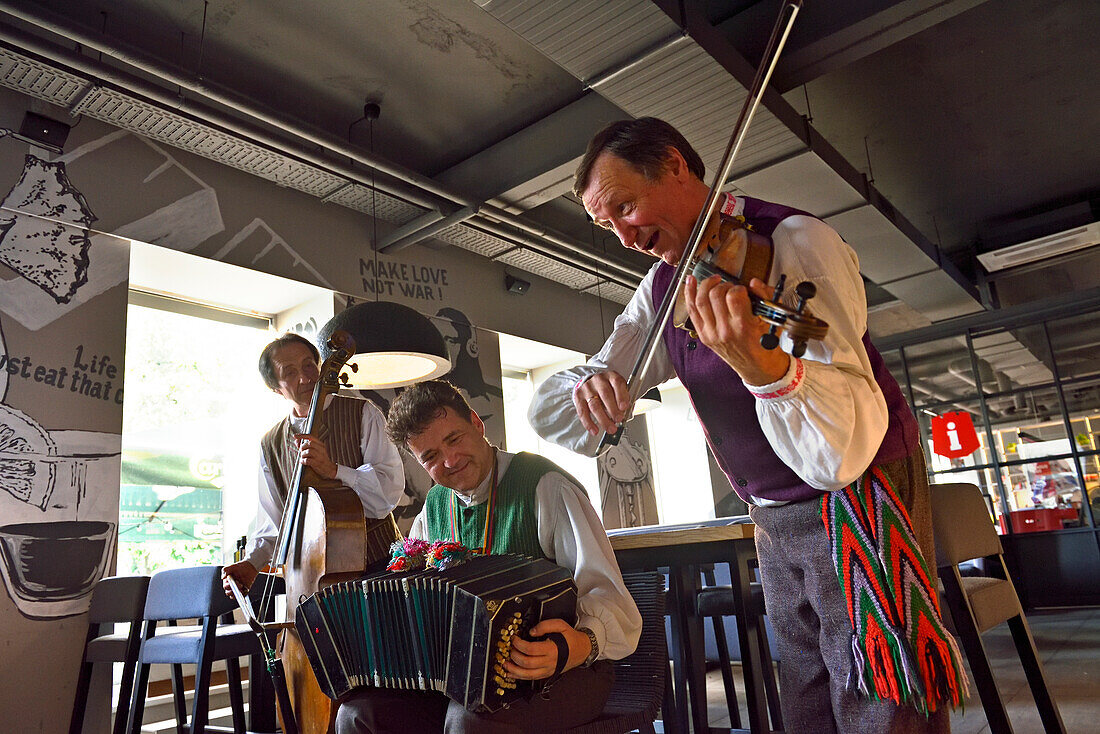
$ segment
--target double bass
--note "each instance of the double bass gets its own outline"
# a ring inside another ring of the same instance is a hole
[[[283,686],[276,677],[276,686],[284,732],[298,731],[304,734],[326,734],[333,731],[338,704],[321,691],[293,624],[298,603],[325,586],[361,577],[372,563],[389,557],[389,547],[400,535],[391,515],[378,519],[366,519],[358,494],[338,481],[322,478],[310,467],[298,463],[293,482],[289,485],[272,565],[285,581],[287,605],[287,622],[276,625],[252,624],[255,630],[257,626],[281,629],[277,655],[263,634],[269,669],[278,668],[285,681]],[[313,435],[328,396],[335,394],[348,379],[341,373],[355,350],[354,339],[345,331],[335,331],[328,340],[330,354],[322,363],[305,425],[305,432]],[[261,604],[265,610],[274,598],[273,575],[267,574]]]

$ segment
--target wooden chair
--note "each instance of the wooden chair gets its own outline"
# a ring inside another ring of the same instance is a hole
[[[993,734],[1011,734],[1013,730],[995,681],[981,638],[982,633],[1003,622],[1007,621],[1027,679],[1033,694],[1045,732],[1065,734],[1065,729],[1056,705],[1048,689],[1039,657],[1017,594],[1005,566],[1002,547],[979,488],[971,484],[941,484],[932,486],[932,510],[937,563],[948,609],[973,673],[978,692]],[[984,558],[986,568],[992,568],[993,576],[961,576],[958,566],[961,562]]]
[[[637,649],[633,654],[614,663],[615,681],[602,715],[588,724],[568,730],[568,734],[622,734],[633,731],[654,734],[654,721],[665,697],[669,659],[664,622],[664,580],[662,574],[655,572],[624,573],[624,580],[642,615],[642,629]]]
[[[78,734],[82,732],[93,668],[96,663],[124,663],[123,672],[116,707],[113,734],[122,734],[126,725],[142,633],[143,612],[150,578],[146,576],[118,576],[102,578],[94,587],[88,615],[88,628],[69,730],[70,734]],[[115,633],[115,623],[130,623],[127,633]]]
[[[173,664],[173,683],[177,720],[181,725],[185,718],[182,690],[183,681],[178,665],[196,665],[195,688],[190,727],[191,734],[199,734],[207,729],[211,667],[215,660],[226,660],[234,733],[245,734],[243,695],[239,658],[261,652],[259,640],[247,624],[232,624],[232,612],[236,604],[225,596],[221,586],[221,566],[201,566],[160,571],[151,577],[143,615],[147,622],[141,643],[137,680],[130,709],[128,733],[138,734],[142,723],[150,664]],[[195,618],[201,623],[197,626],[156,628],[156,621],[171,621]]]

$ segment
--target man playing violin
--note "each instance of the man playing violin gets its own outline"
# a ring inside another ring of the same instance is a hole
[[[267,387],[287,400],[291,407],[289,415],[274,426],[261,440],[260,482],[258,525],[249,545],[246,558],[223,569],[223,585],[229,595],[228,577],[232,576],[243,590],[250,588],[260,569],[267,565],[274,553],[285,499],[294,480],[298,464],[311,467],[321,478],[338,480],[355,491],[361,500],[366,518],[385,518],[396,505],[404,490],[404,470],[398,451],[386,436],[384,417],[370,401],[327,395],[316,434],[303,433],[319,374],[320,354],[313,344],[299,334],[287,333],[267,345],[259,358],[260,373]]]
[[[406,388],[391,405],[387,429],[393,442],[405,445],[435,481],[408,537],[425,540],[453,540],[486,553],[511,553],[546,558],[571,571],[577,587],[577,626],[560,619],[543,620],[530,629],[530,636],[559,636],[559,641],[516,638],[504,671],[513,679],[541,681],[561,672],[549,690],[490,714],[473,714],[440,693],[379,688],[361,688],[344,699],[337,717],[337,734],[379,734],[395,732],[494,734],[559,731],[589,722],[601,713],[613,683],[612,659],[621,659],[634,651],[641,631],[641,615],[625,586],[605,531],[583,488],[556,465],[530,453],[510,454],[495,448],[485,437],[485,425],[454,386],[435,379]]]
[[[726,194],[715,216],[741,219],[754,232],[771,238],[773,261],[766,281],[754,277],[747,285],[713,276],[699,282],[689,275],[682,292],[694,331],[667,326],[647,373],[641,376],[636,395],[678,375],[691,396],[713,453],[738,495],[747,502],[754,523],[767,609],[775,631],[781,667],[782,708],[786,731],[823,733],[948,731],[945,708],[928,718],[911,707],[871,699],[848,689],[853,631],[822,516],[824,495],[847,488],[874,467],[882,470],[909,513],[916,540],[935,573],[929,490],[915,417],[867,336],[865,293],[856,255],[832,228],[810,214],[780,205]],[[537,433],[573,450],[594,456],[603,432],[613,434],[631,413],[627,379],[709,194],[701,159],[679,132],[662,120],[643,118],[612,123],[594,137],[576,173],[574,190],[596,224],[616,234],[623,246],[658,257],[597,355],[586,365],[557,373],[539,387],[528,416]],[[750,295],[769,301],[780,273],[790,282],[810,281],[818,286],[813,313],[830,324],[824,340],[808,343],[802,357],[792,356],[792,338],[781,334],[778,349],[764,349],[760,337],[770,328],[753,314]]]

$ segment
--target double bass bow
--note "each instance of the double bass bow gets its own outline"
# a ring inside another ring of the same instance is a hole
[[[742,223],[716,216],[723,196],[722,187],[730,173],[736,156],[746,137],[749,126],[802,4],[802,0],[785,0],[715,176],[704,205],[699,214],[652,325],[627,380],[627,386],[632,404],[637,400],[641,378],[649,368],[669,319],[675,314],[673,324],[691,330],[684,293],[684,284],[689,273],[701,280],[716,274],[726,281],[747,286],[753,276],[766,281],[771,259],[771,242]],[[795,344],[791,352],[796,358],[804,354],[807,340],[824,338],[829,324],[809,314],[805,306],[816,294],[816,287],[808,281],[799,283],[795,290],[800,302],[792,309],[781,303],[786,277],[780,277],[771,299],[763,299],[748,291],[752,312],[771,326],[760,342],[765,349],[775,349],[779,344],[778,332],[787,333]],[[623,429],[621,425],[614,434],[604,433],[596,453],[608,446],[618,444]]]

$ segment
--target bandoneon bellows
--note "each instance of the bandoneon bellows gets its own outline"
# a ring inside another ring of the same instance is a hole
[[[360,686],[440,691],[471,711],[490,712],[539,689],[543,683],[510,679],[503,672],[502,663],[509,655],[513,635],[523,635],[540,620],[560,618],[573,625],[576,618],[576,587],[569,571],[548,560],[511,555],[477,556],[442,572],[433,569],[396,573],[386,572],[328,586],[298,605],[295,624],[323,693],[335,699]]]

